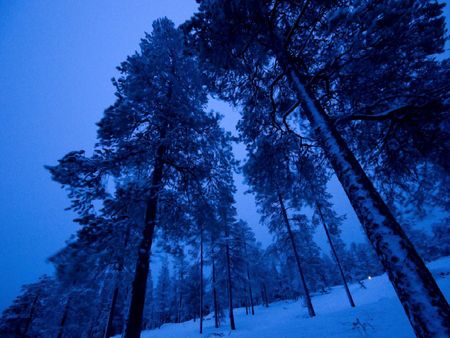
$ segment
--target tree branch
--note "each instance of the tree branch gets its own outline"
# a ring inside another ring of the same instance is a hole
[[[408,104],[391,108],[382,112],[378,113],[367,112],[366,114],[352,114],[336,118],[335,121],[336,124],[352,121],[375,121],[398,120],[402,120],[413,115],[415,115],[427,110],[441,110],[442,106],[440,102],[435,101],[431,101],[423,105],[414,105]]]

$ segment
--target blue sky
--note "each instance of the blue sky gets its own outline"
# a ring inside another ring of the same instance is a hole
[[[190,17],[196,7],[195,0],[98,0],[56,1],[44,0],[22,1],[0,0],[0,178],[0,279],[0,310],[7,306],[18,293],[21,285],[35,281],[39,275],[53,271],[46,259],[60,248],[76,229],[72,222],[73,215],[63,209],[69,205],[65,194],[42,167],[46,164],[53,164],[68,151],[81,149],[90,150],[95,142],[96,131],[95,122],[99,120],[104,109],[114,101],[113,90],[110,80],[116,73],[115,67],[137,48],[144,31],[149,31],[153,20],[166,15],[178,24]],[[239,216],[249,222],[255,229],[258,239],[267,244],[270,238],[266,231],[258,225],[258,218],[252,197],[244,194],[245,189],[240,177],[236,177],[239,191],[236,197]],[[344,194],[335,181],[331,186],[340,213],[348,213],[348,221],[344,230],[344,237],[359,241],[362,237],[362,232]],[[225,114],[224,126],[232,131],[239,115],[224,103],[212,102],[211,107]],[[237,157],[242,159],[244,153],[242,147],[236,147]]]
[[[115,67],[137,48],[144,31],[150,31],[152,20],[166,15],[179,24],[188,18],[196,7],[195,1],[182,0],[146,1],[97,0],[57,1],[44,0],[22,1],[0,0],[0,178],[0,273],[0,310],[8,305],[23,283],[33,282],[40,274],[52,271],[50,265],[45,262],[47,257],[58,250],[76,229],[71,222],[73,215],[63,209],[69,205],[64,193],[43,168],[44,164],[53,164],[68,151],[78,149],[91,149],[95,141],[96,131],[95,122],[99,120],[104,109],[114,101],[113,88],[109,80],[116,74]]]

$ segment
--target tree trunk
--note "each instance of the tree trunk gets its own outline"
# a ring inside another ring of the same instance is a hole
[[[266,285],[267,284],[263,283],[263,287],[265,299],[266,308],[270,307],[269,306],[269,303],[267,290]]]
[[[131,286],[130,285],[125,287],[124,298],[121,305],[123,305],[120,307],[124,308],[123,313],[122,311],[123,317],[121,323],[121,329],[122,337],[120,338],[123,338],[124,333],[126,328],[127,322],[125,316],[125,312],[129,312],[127,311],[130,309],[126,308],[127,303],[128,305],[131,294],[129,293],[131,292],[130,289]]]
[[[113,324],[118,296],[119,294],[119,287],[121,275],[124,268],[124,257],[125,251],[128,246],[128,243],[131,229],[131,225],[132,224],[128,223],[126,229],[124,238],[123,249],[123,255],[120,255],[118,259],[118,266],[116,278],[115,282],[115,286],[112,298],[110,309],[108,316],[107,327],[106,325],[105,331],[104,338],[109,338],[114,334],[113,329]]]
[[[243,232],[242,237],[243,241],[244,239],[244,249],[245,255],[247,258],[246,264],[247,274],[248,287],[249,291],[250,303],[252,315],[254,315],[254,307],[252,290],[251,283],[250,273],[250,269],[248,261],[248,256],[246,238],[245,240],[245,235]]]
[[[263,305],[264,307],[265,303],[265,299],[264,292],[262,287],[262,283],[260,286],[261,300],[261,305]]]
[[[59,332],[58,333],[57,338],[62,338],[66,322],[68,317],[69,307],[71,299],[71,297],[69,296],[66,303],[63,311],[63,315],[60,322]]]
[[[146,287],[149,270],[149,260],[155,226],[156,226],[156,217],[158,201],[158,197],[161,187],[164,163],[163,165],[162,158],[165,152],[165,147],[160,145],[157,151],[152,178],[152,184],[147,205],[145,219],[145,224],[140,245],[139,246],[138,255],[134,279],[132,285],[132,291],[130,304],[124,338],[140,338],[141,329],[146,292]],[[166,133],[162,130],[160,139],[163,140]]]
[[[288,231],[289,237],[291,241],[292,246],[300,277],[303,290],[305,295],[305,299],[308,310],[310,317],[315,317],[315,312],[312,304],[310,294],[306,282],[301,264],[294,237],[283,200],[283,199],[280,193],[278,193],[278,197],[280,205],[283,218]]]
[[[203,330],[203,228],[201,225],[200,234],[200,310],[199,314],[200,330],[200,334],[202,334]]]
[[[289,79],[293,88],[301,101],[303,109],[323,148],[366,233],[389,277],[417,336],[422,337],[450,336],[450,307],[434,279],[401,227],[379,194],[344,140],[323,108],[314,96],[290,61],[286,59],[284,53],[279,53],[278,59]]]
[[[351,307],[355,307],[355,304],[349,289],[341,264],[336,251],[326,223],[320,206],[319,204],[316,205],[324,229],[334,257],[339,269],[346,293]]]
[[[260,287],[261,297],[262,301],[261,304],[266,307],[268,307],[267,301],[264,288],[263,284],[261,284]]]
[[[215,269],[214,252],[213,248],[210,250],[212,251],[211,255],[212,259],[212,276],[213,292],[214,310],[215,328],[218,328],[219,326],[218,315],[218,304],[217,300],[216,281],[216,273]]]
[[[252,292],[251,282],[249,269],[249,265],[247,262],[247,274],[248,282],[249,294],[250,300],[251,312],[253,316],[255,314],[254,309],[253,295]]]
[[[177,318],[177,323],[180,323],[181,321],[181,317],[182,301],[182,293],[180,292],[178,305]]]
[[[107,324],[105,331],[104,338],[108,338],[112,336],[113,334],[113,321],[115,312],[116,304],[119,292],[119,288],[117,284],[114,290],[110,308]]]
[[[235,325],[233,309],[232,285],[231,272],[231,265],[229,248],[228,237],[228,233],[226,233],[226,238],[227,236],[226,243],[226,249],[227,269],[227,276],[228,292],[229,308],[229,312],[230,326],[231,330],[235,330],[236,329]]]
[[[26,338],[30,327],[33,319],[37,301],[38,301],[39,297],[39,295],[36,295],[32,302],[29,315],[25,323],[25,325],[22,336],[24,338]]]

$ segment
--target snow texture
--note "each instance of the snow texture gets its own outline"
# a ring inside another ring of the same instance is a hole
[[[348,304],[343,286],[337,286],[331,289],[330,293],[323,295],[318,294],[314,295],[312,300],[318,316],[309,319],[306,307],[302,306],[300,301],[282,301],[270,304],[269,309],[258,305],[255,309],[255,316],[245,315],[245,308],[235,309],[236,331],[230,331],[227,322],[222,322],[220,329],[215,329],[213,316],[209,315],[204,322],[204,335],[198,334],[199,322],[190,321],[179,324],[165,324],[159,329],[142,332],[142,338],[202,337],[206,338],[219,337],[235,337],[282,338],[307,337],[320,338],[343,337],[347,338],[358,337],[378,337],[382,338],[393,337],[398,338],[415,337],[410,324],[386,274],[363,281],[366,289],[357,283],[349,286],[356,303],[356,308],[350,308]],[[432,262],[428,266],[448,300],[450,296],[450,256]]]

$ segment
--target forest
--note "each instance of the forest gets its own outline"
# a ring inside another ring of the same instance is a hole
[[[178,26],[168,18],[157,19],[136,48],[118,67],[119,76],[111,80],[116,96],[97,123],[97,137],[92,155],[83,150],[69,150],[58,162],[44,166],[52,180],[64,189],[78,230],[65,246],[49,258],[55,272],[27,285],[0,318],[0,337],[112,337],[139,338],[143,330],[155,330],[169,323],[195,322],[198,334],[204,334],[206,323],[238,333],[241,326],[234,312],[241,307],[248,317],[278,301],[295,300],[305,309],[309,320],[322,314],[315,309],[315,296],[329,294],[334,286],[342,286],[346,296],[338,301],[351,308],[359,307],[350,285],[365,289],[369,278],[386,274],[416,337],[450,337],[450,306],[426,263],[450,255],[450,161],[450,58],[442,57],[448,37],[443,10],[445,4],[432,0],[198,0],[198,11],[187,21]],[[332,179],[339,180],[366,236],[364,243],[348,242],[341,237],[347,216],[336,211],[329,185]],[[250,224],[237,213],[235,173],[242,173],[250,193],[254,195],[260,217]],[[236,136],[222,127],[223,113],[207,109],[211,100],[225,101],[240,113]],[[273,238],[269,246],[262,245],[255,237],[255,227],[266,227]],[[433,212],[440,216],[427,230],[416,226],[418,220]],[[237,143],[245,144],[246,160],[237,161],[232,147]],[[319,230],[326,235],[326,249],[317,244],[316,234]]]

